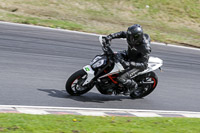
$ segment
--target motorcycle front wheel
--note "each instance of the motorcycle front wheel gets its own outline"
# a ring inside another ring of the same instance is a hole
[[[137,89],[130,93],[130,97],[135,99],[136,98],[141,98],[146,96],[150,94],[156,87],[158,82],[158,78],[154,72],[148,72],[150,73],[146,74],[148,76],[142,76],[137,79],[137,83],[142,83],[140,84],[139,84]]]
[[[66,87],[65,85],[66,90],[70,95],[75,96],[79,96],[88,92],[92,87],[93,86],[91,86],[88,84],[87,84],[83,86],[83,84],[87,78],[87,73],[82,69],[72,74],[69,78],[66,83]]]

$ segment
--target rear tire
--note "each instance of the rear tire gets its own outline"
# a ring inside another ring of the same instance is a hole
[[[83,84],[87,78],[87,73],[82,69],[72,74],[69,78],[66,83],[66,87],[65,85],[66,90],[70,95],[75,96],[79,96],[83,94],[88,92],[92,87],[93,86],[91,86],[88,84],[87,84],[83,86]]]
[[[158,78],[154,72],[150,72],[148,73],[144,76],[142,76],[135,81],[138,82],[138,83],[142,81],[148,82],[152,82],[152,84],[148,84],[146,85],[147,84],[142,84],[138,86],[138,89],[134,90],[130,95],[130,97],[135,99],[137,98],[141,98],[146,96],[150,94],[156,87],[158,82]]]

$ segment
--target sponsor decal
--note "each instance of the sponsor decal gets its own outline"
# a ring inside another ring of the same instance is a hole
[[[90,70],[87,66],[85,69],[86,71],[90,71]]]

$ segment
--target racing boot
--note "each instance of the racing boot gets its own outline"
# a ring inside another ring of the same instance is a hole
[[[124,91],[124,95],[128,95],[138,88],[138,87],[137,83],[133,80],[129,79],[125,80],[123,80],[125,81],[121,83],[126,87],[126,90]]]

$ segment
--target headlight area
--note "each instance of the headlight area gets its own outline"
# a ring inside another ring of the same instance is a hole
[[[93,69],[95,69],[101,67],[106,64],[107,60],[108,59],[104,56],[102,55],[98,55],[100,56],[97,56],[92,60],[90,64]]]
[[[92,69],[93,67],[94,69],[100,67],[104,64],[104,60],[103,59],[98,61],[92,65]]]

